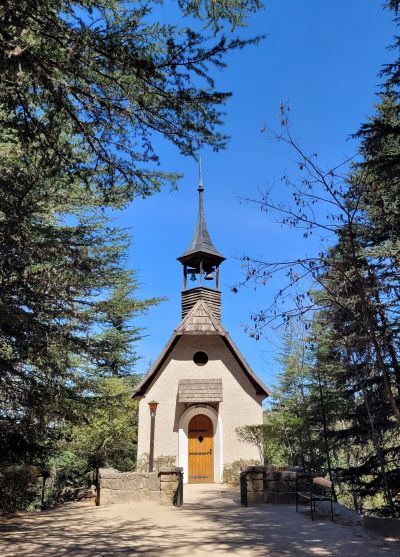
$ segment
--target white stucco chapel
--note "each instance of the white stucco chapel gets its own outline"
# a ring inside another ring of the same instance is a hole
[[[267,388],[251,369],[221,323],[220,267],[225,259],[217,250],[212,242],[206,226],[203,203],[204,188],[200,169],[198,191],[198,216],[194,234],[190,245],[178,259],[183,269],[183,288],[181,294],[182,319],[152,367],[137,386],[134,396],[139,402],[138,461],[149,453],[152,438],[151,454],[154,458],[167,456],[183,469],[185,483],[210,483],[222,481],[224,466],[240,459],[259,459],[257,448],[238,440],[235,428],[246,425],[263,424],[262,402],[269,394]]]

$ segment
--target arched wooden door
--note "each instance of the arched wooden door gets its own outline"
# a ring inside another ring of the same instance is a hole
[[[189,483],[212,483],[214,480],[213,430],[213,425],[211,419],[207,416],[202,414],[198,414],[191,419],[189,423],[189,438],[188,442],[189,458]]]

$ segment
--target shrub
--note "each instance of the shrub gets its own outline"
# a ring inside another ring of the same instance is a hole
[[[176,460],[177,460],[175,455],[161,455],[154,458],[154,465],[153,467],[154,471],[158,471],[162,468],[167,467],[172,467],[176,466]],[[137,472],[148,472],[149,468],[149,453],[144,453],[138,461],[137,464]]]
[[[260,465],[260,462],[255,460],[250,460],[240,459],[224,466],[223,473],[223,482],[233,486],[238,486],[240,482],[240,470],[242,467],[249,466]]]
[[[12,465],[0,468],[0,508],[6,512],[13,512],[19,510],[24,510],[36,500],[38,500],[39,494],[39,485],[38,481],[39,473],[38,469],[33,466],[25,465]]]
[[[73,451],[66,450],[59,453],[56,458],[53,459],[52,463],[55,472],[54,485],[54,489],[57,491],[67,487],[75,488],[88,486],[91,482],[90,474],[93,474],[93,470],[88,463],[87,459],[73,452]]]

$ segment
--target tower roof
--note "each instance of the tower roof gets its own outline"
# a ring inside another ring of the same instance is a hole
[[[201,161],[199,161],[199,183],[198,187],[199,197],[199,202],[198,217],[192,241],[186,250],[178,259],[181,262],[185,264],[196,265],[202,260],[208,261],[213,265],[218,265],[226,259],[218,252],[213,243],[208,232],[205,219],[203,201],[203,196],[204,188],[202,178]]]

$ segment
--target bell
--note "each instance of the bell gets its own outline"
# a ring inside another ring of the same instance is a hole
[[[213,280],[213,277],[212,272],[209,272],[205,275],[204,279],[207,280]]]
[[[196,281],[196,276],[194,271],[193,273],[192,271],[190,280],[192,281]]]

